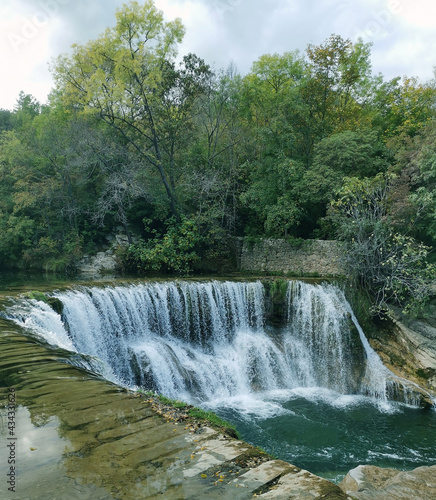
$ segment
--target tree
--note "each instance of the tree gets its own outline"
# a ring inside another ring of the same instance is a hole
[[[0,136],[0,232],[1,236],[0,243],[0,267],[5,267],[12,264],[17,264],[23,258],[23,252],[34,244],[35,224],[26,214],[14,213],[14,187],[17,180],[14,167],[15,161],[12,160],[19,150],[21,158],[25,157],[18,137],[15,131],[3,132]]]
[[[295,232],[295,228],[300,224],[302,212],[299,205],[297,190],[302,173],[302,166],[299,160],[302,155],[299,127],[295,119],[300,105],[299,96],[299,88],[304,75],[305,63],[299,52],[290,52],[282,55],[275,54],[261,56],[252,66],[252,70],[243,80],[241,103],[241,114],[251,138],[245,164],[247,188],[240,198],[243,202],[255,215],[248,230],[262,233],[266,231],[268,235],[282,236]]]
[[[71,161],[65,141],[66,137],[71,141],[71,134],[65,134],[65,127],[60,127],[58,123],[50,122],[49,115],[36,115],[31,122],[27,122],[24,129],[3,134],[0,146],[4,196],[1,208],[4,233],[8,235],[3,241],[7,243],[3,255],[4,261],[10,263],[26,261],[27,265],[40,264],[61,260],[60,267],[68,263],[69,257],[77,258],[81,244],[75,219],[78,211],[74,189],[74,177],[71,171]]]
[[[301,88],[302,99],[307,109],[306,114],[302,117],[307,136],[306,164],[310,163],[315,142],[331,134],[349,130],[357,130],[362,124],[362,106],[367,90],[367,85],[370,78],[370,45],[364,43],[360,40],[354,43],[337,35],[332,35],[324,43],[317,46],[309,45],[306,51],[308,59],[308,75]]]
[[[407,312],[422,306],[424,301],[431,295],[431,286],[435,277],[435,268],[426,261],[429,248],[418,242],[405,232],[404,221],[398,208],[398,199],[395,192],[398,180],[395,176],[380,174],[371,179],[346,178],[343,187],[339,192],[337,200],[332,203],[332,216],[338,225],[338,236],[344,243],[343,259],[349,274],[359,280],[363,287],[371,296],[373,300],[372,314],[380,316],[390,315],[390,305],[397,305]]]
[[[11,111],[3,109],[0,109],[0,133],[3,131],[12,130],[14,127],[14,116]]]
[[[373,119],[372,117],[373,126],[380,129],[386,137],[393,137],[403,134],[413,137],[435,116],[436,94],[436,89],[433,83],[425,84],[419,82],[417,78],[395,78],[388,82],[383,82],[380,76],[373,80],[373,96],[367,104],[369,109],[372,109]]]
[[[226,71],[216,72],[211,76],[206,90],[197,101],[198,112],[196,133],[185,154],[183,174],[185,182],[185,199],[189,199],[189,209],[196,213],[200,226],[205,231],[220,233],[225,240],[225,233],[234,233],[236,229],[241,185],[242,169],[241,165],[244,161],[244,150],[247,137],[246,131],[240,121],[239,108],[242,81],[234,66],[230,65]]]
[[[379,139],[375,131],[368,129],[364,129],[357,131],[346,131],[334,134],[321,140],[315,145],[313,162],[305,172],[300,185],[302,189],[300,197],[301,204],[310,219],[313,227],[325,216],[328,205],[342,185],[344,177],[371,177],[381,172],[386,172],[389,164],[389,152],[385,145]]]
[[[111,214],[117,222],[121,223],[130,245],[133,241],[131,227],[132,218],[129,213],[135,202],[139,199],[151,201],[153,194],[142,181],[141,174],[141,164],[136,155],[130,153],[127,148],[106,134],[97,134],[93,133],[90,141],[88,137],[88,150],[94,157],[94,162],[88,168],[93,167],[97,169],[100,175],[100,186],[96,194],[96,200],[91,209],[91,220],[102,228]]]
[[[297,52],[288,52],[281,55],[275,54],[262,56],[252,64],[251,72],[243,79],[242,94],[240,103],[242,115],[256,139],[252,143],[253,155],[256,155],[258,160],[266,155],[275,155],[280,153],[295,157],[301,154],[300,125],[296,119],[300,112],[300,105],[299,91],[304,75],[305,63],[301,55]]]
[[[308,45],[306,61],[297,52],[263,56],[253,64],[251,73],[244,79],[242,107],[243,115],[256,139],[252,147],[252,154],[246,164],[250,173],[247,190],[242,199],[256,214],[269,234],[284,235],[291,233],[308,237],[316,228],[318,219],[325,215],[326,205],[346,174],[348,170],[367,169],[366,176],[383,168],[376,160],[378,152],[371,150],[377,141],[374,134],[359,132],[368,121],[362,107],[370,74],[369,45],[360,42],[354,43],[335,35],[319,46]]]
[[[85,112],[96,114],[107,124],[116,130],[141,157],[146,165],[151,165],[158,175],[167,195],[172,213],[178,218],[178,203],[174,175],[175,150],[178,135],[187,116],[191,98],[205,69],[204,62],[190,57],[185,60],[184,68],[177,74],[172,61],[176,54],[176,44],[182,40],[184,29],[179,19],[169,22],[164,21],[162,13],[149,0],[142,5],[135,1],[130,2],[117,11],[115,27],[107,29],[103,35],[85,45],[74,45],[72,55],[58,58],[54,71],[58,87],[63,90],[65,101],[71,106],[80,106]]]
[[[269,235],[281,237],[291,234],[295,235],[295,230],[301,223],[304,213],[300,203],[302,180],[304,169],[301,163],[282,157],[276,157],[266,161],[253,171],[250,185],[242,197],[243,201],[248,204],[257,216],[257,220],[263,225],[256,229]]]
[[[391,141],[391,146],[396,150],[396,167],[398,171],[402,172],[410,178],[410,197],[416,208],[420,210],[421,216],[417,228],[419,232],[419,236],[428,243],[434,245],[436,241],[436,121],[434,118],[429,121],[417,132],[415,136],[411,137],[404,133]]]
[[[147,229],[155,236],[147,241],[142,240],[130,246],[126,249],[121,249],[119,253],[123,264],[127,268],[142,271],[149,271],[170,272],[185,275],[192,271],[194,263],[200,260],[198,253],[199,246],[201,242],[201,238],[196,221],[182,216],[181,222],[177,224],[174,218],[167,220],[166,230],[163,234],[159,234],[149,228]],[[149,221],[144,220],[146,226]]]
[[[23,129],[31,123],[35,117],[39,115],[41,111],[41,106],[37,99],[30,94],[25,94],[22,90],[19,94],[16,105],[14,109],[14,128],[19,128]]]

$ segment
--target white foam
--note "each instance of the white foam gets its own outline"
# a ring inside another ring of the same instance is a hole
[[[215,411],[226,409],[230,409],[237,412],[241,419],[249,421],[256,420],[264,420],[282,415],[296,415],[293,411],[285,408],[280,404],[276,402],[267,400],[263,397],[268,397],[268,394],[262,393],[255,397],[251,394],[237,396],[224,399],[218,399],[211,401],[203,402],[202,407]]]
[[[30,299],[27,304],[29,307],[26,308],[26,303],[21,308],[21,314],[17,315],[14,320],[17,324],[25,328],[29,329],[34,333],[41,337],[50,344],[74,352],[78,352],[64,327],[60,315],[53,310],[49,305],[41,301]]]

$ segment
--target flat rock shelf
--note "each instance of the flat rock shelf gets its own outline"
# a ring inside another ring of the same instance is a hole
[[[17,445],[17,472],[15,492],[8,491],[6,476],[0,480],[0,497],[5,499],[38,500],[53,498],[92,500],[165,498],[170,499],[228,498],[234,500],[251,498],[256,495],[261,498],[318,498],[341,499],[350,498],[337,485],[281,460],[267,459],[255,448],[209,427],[193,427],[169,420],[157,413],[147,399],[96,377],[92,374],[67,363],[62,350],[49,348],[23,335],[7,322],[0,320],[0,357],[1,399],[6,409],[8,392],[12,387],[15,392],[15,433]],[[8,461],[6,446],[1,446],[1,464]],[[2,426],[2,442],[5,443],[7,427]]]

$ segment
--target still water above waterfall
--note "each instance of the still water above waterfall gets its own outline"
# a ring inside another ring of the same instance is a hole
[[[315,472],[335,476],[362,462],[408,468],[436,461],[435,412],[417,408],[410,385],[387,370],[369,344],[341,290],[333,285],[317,285],[290,281],[284,298],[285,310],[281,327],[269,325],[267,320],[268,298],[262,282],[179,281],[134,284],[108,287],[84,287],[52,294],[64,304],[62,317],[45,304],[34,300],[22,300],[9,309],[8,316],[51,343],[80,354],[77,362],[120,384],[156,390],[168,396],[211,409],[235,423],[245,439],[274,453],[279,457]],[[412,433],[412,423],[419,432]]]

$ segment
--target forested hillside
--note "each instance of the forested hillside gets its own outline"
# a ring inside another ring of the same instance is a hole
[[[119,255],[128,269],[187,272],[201,257],[226,254],[228,236],[344,239],[352,267],[382,302],[415,294],[419,298],[427,293],[427,284],[434,276],[428,257],[436,238],[436,81],[421,82],[412,77],[399,77],[389,81],[371,72],[369,43],[352,42],[334,34],[319,46],[309,45],[304,53],[265,54],[252,64],[250,73],[241,76],[235,67],[213,68],[194,54],[176,54],[185,29],[179,20],[167,21],[151,2],[130,2],[117,12],[114,26],[87,44],[73,46],[70,54],[61,56],[51,65],[56,84],[47,105],[42,106],[30,95],[20,94],[14,111],[0,110],[0,266],[71,270],[81,254],[95,251],[120,227],[132,244]]]

